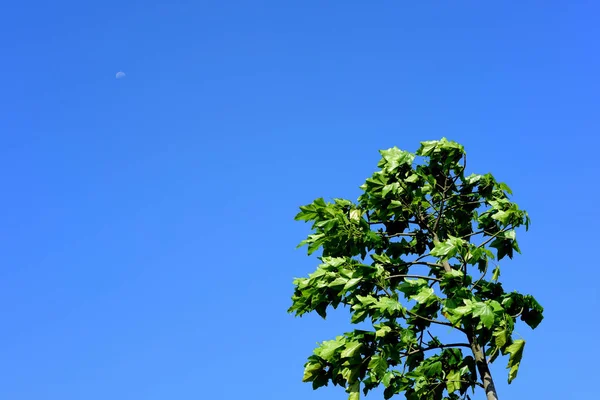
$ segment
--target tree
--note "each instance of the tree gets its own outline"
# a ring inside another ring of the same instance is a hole
[[[303,381],[312,383],[314,389],[333,383],[346,388],[350,400],[359,400],[361,390],[365,394],[383,384],[385,399],[403,392],[408,400],[470,399],[468,389],[483,388],[488,400],[498,399],[488,364],[496,361],[499,355],[508,355],[508,383],[516,378],[526,341],[514,338],[513,331],[518,318],[534,329],[543,319],[543,309],[533,297],[515,291],[507,293],[499,281],[500,268],[497,262],[520,252],[516,237],[516,228],[529,226],[529,216],[508,198],[512,193],[507,185],[498,181],[490,174],[465,176],[466,154],[461,144],[443,139],[423,142],[415,154],[394,147],[380,152],[379,170],[361,186],[362,193],[357,202],[341,199],[327,202],[321,198],[301,208],[295,219],[312,222],[312,233],[300,245],[307,245],[309,255],[321,249],[320,265],[309,277],[294,279],[295,288],[289,312],[299,316],[314,311],[325,319],[328,309],[342,305],[350,311],[352,323],[360,326],[331,340],[320,343],[305,365]],[[455,341],[442,341],[437,332],[453,337],[463,337]]]

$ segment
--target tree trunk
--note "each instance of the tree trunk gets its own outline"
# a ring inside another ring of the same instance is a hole
[[[490,370],[484,353],[482,349],[476,341],[475,336],[471,334],[467,334],[468,339],[475,359],[477,368],[481,378],[484,388],[486,394],[487,400],[498,400],[497,394]],[[448,261],[443,261],[442,264],[446,272],[453,271]],[[436,232],[433,232],[433,243],[438,245],[439,240]]]
[[[472,336],[468,334],[469,338],[469,341],[476,363],[477,368],[481,378],[487,398],[487,400],[498,400],[497,394],[490,370],[488,365],[483,351]]]

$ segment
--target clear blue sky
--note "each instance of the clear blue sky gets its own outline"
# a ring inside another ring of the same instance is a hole
[[[502,265],[505,287],[534,294],[546,308],[546,320],[536,331],[518,330],[528,342],[518,380],[508,387],[503,364],[494,369],[503,400],[594,398],[600,351],[594,344],[598,329],[597,240],[600,106],[600,5],[594,1],[445,2],[435,1],[63,1],[5,1],[0,18],[1,55],[0,120],[1,237],[0,242],[0,398],[9,400],[346,399],[340,388],[315,391],[301,381],[302,365],[316,343],[348,329],[348,316],[338,312],[327,322],[315,317],[296,319],[286,313],[292,291],[291,278],[312,272],[317,261],[294,248],[307,232],[307,226],[292,221],[298,206],[320,196],[356,198],[359,184],[375,170],[379,149],[395,146],[415,151],[419,141],[447,137],[467,146],[470,172],[492,172],[514,189],[516,201],[531,213],[533,228],[520,236],[523,256]],[[114,79],[120,69],[128,76]]]

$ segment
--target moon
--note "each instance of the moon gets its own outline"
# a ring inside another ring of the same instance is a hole
[[[120,71],[116,73],[116,79],[121,79],[126,77],[126,74],[124,72]]]

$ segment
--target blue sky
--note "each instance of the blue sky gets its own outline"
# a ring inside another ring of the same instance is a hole
[[[506,288],[534,294],[546,309],[546,321],[535,331],[519,328],[528,345],[518,379],[508,387],[503,364],[494,369],[501,398],[593,398],[600,351],[596,345],[598,294],[594,251],[597,247],[598,154],[600,119],[599,5],[593,1],[452,2],[352,1],[158,1],[48,2],[6,2],[1,13],[0,176],[2,184],[0,246],[0,398],[13,400],[196,399],[346,399],[346,394],[338,388],[315,391],[301,381],[302,365],[316,343],[348,329],[348,315],[335,312],[327,322],[311,316],[296,320],[288,314],[293,277],[309,274],[318,262],[294,247],[308,233],[306,225],[292,221],[298,206],[320,196],[357,198],[359,185],[376,169],[378,150],[394,146],[415,151],[420,141],[446,137],[466,145],[470,172],[491,172],[514,188],[515,200],[531,213],[533,228],[519,238],[524,254],[502,268]],[[128,77],[114,79],[120,69]]]

